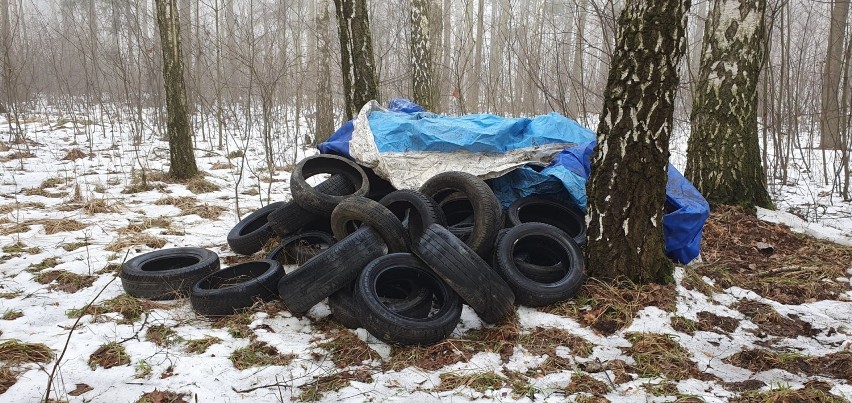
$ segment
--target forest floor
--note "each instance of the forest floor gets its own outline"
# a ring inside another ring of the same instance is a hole
[[[566,401],[738,401],[852,401],[852,245],[852,226],[845,212],[825,221],[834,229],[787,214],[761,211],[762,220],[731,207],[714,210],[705,228],[701,263],[677,268],[675,285],[605,284],[590,278],[574,300],[540,309],[522,307],[505,323],[486,327],[467,306],[451,338],[429,347],[397,347],[382,343],[361,329],[351,332],[332,321],[323,302],[304,316],[292,316],[280,302],[270,302],[245,313],[212,321],[194,314],[187,300],[154,302],[127,297],[117,276],[123,260],[154,249],[181,246],[206,247],[220,254],[224,266],[259,257],[239,257],[229,250],[224,238],[239,217],[271,201],[289,200],[286,168],[271,175],[263,170],[262,149],[249,144],[243,152],[220,151],[200,141],[197,156],[204,178],[176,184],[166,177],[168,150],[166,142],[150,140],[141,148],[99,131],[91,143],[68,121],[34,119],[26,124],[29,142],[25,144],[0,143],[0,246],[0,401],[23,402],[50,399],[54,401],[164,402],[169,401]],[[833,200],[825,209],[852,213],[852,203]],[[790,227],[843,243],[847,246],[792,231]],[[796,212],[788,197],[785,210]]]

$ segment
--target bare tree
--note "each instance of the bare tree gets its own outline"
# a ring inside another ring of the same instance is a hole
[[[673,263],[666,257],[662,225],[669,153],[668,147],[673,123],[674,97],[679,82],[678,66],[685,51],[684,33],[689,0],[671,0],[648,2],[641,0],[629,0],[620,17],[615,51],[613,55],[598,132],[598,145],[592,160],[592,174],[587,184],[588,204],[587,220],[589,224],[586,254],[591,275],[607,278],[625,277],[638,282],[668,282],[672,280]]]
[[[434,98],[435,94],[433,87],[433,64],[431,40],[430,36],[431,30],[431,16],[429,0],[411,0],[410,20],[411,28],[410,46],[412,75],[412,93],[414,101],[422,106],[427,110],[432,110],[436,103]]]
[[[334,114],[331,93],[332,95],[331,80],[331,63],[329,27],[330,16],[327,1],[319,1],[317,5],[316,22],[316,40],[318,56],[317,63],[318,72],[317,79],[316,106],[316,125],[314,143],[317,144],[329,138],[334,130]]]
[[[192,131],[189,120],[187,105],[185,81],[183,75],[183,61],[181,49],[180,22],[176,0],[155,0],[157,17],[161,41],[163,62],[163,72],[165,87],[167,110],[167,126],[170,154],[170,175],[179,179],[187,179],[198,174],[192,144]]]
[[[700,69],[691,120],[692,129],[688,144],[686,175],[712,205],[723,204],[742,205],[752,209],[755,205],[770,208],[774,206],[766,189],[764,172],[761,165],[757,126],[757,89],[758,79],[765,55],[764,43],[766,0],[720,0],[715,3],[706,25]]]
[[[848,27],[847,22],[849,11],[849,0],[833,0],[831,10],[831,18],[827,52],[825,59],[821,92],[822,106],[822,116],[820,122],[820,149],[837,149],[840,142],[841,114],[839,97],[842,93],[840,89],[843,62],[844,44]]]
[[[334,0],[337,18],[341,52],[341,65],[345,98],[345,115],[347,119],[352,119],[369,100],[379,100],[378,83],[374,59],[369,19],[366,0]]]

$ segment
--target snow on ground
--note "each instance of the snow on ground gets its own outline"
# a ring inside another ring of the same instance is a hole
[[[30,144],[5,144],[11,148],[0,153],[2,178],[0,185],[0,243],[4,248],[0,261],[0,344],[13,340],[47,345],[54,355],[44,363],[1,363],[18,378],[0,397],[0,401],[23,402],[43,400],[52,371],[51,397],[71,401],[133,401],[154,390],[184,393],[189,401],[291,401],[327,376],[341,373],[321,344],[331,336],[319,328],[329,309],[322,303],[304,317],[294,317],[285,310],[253,313],[247,324],[253,337],[240,337],[193,313],[187,300],[165,302],[129,322],[122,314],[84,315],[76,326],[72,310],[120,297],[124,292],[114,270],[123,260],[157,248],[136,242],[118,247],[113,243],[142,234],[164,241],[162,247],[201,246],[217,252],[224,259],[232,255],[224,239],[238,219],[237,205],[243,215],[271,201],[288,200],[288,172],[280,169],[269,179],[259,140],[247,142],[231,133],[224,151],[200,140],[196,145],[199,167],[220,190],[192,193],[186,185],[165,183],[153,177],[154,189],[135,193],[123,193],[141,174],[167,170],[168,145],[147,133],[140,147],[130,144],[127,125],[81,127],[41,117],[24,124]],[[519,306],[517,321],[523,333],[552,328],[561,329],[594,346],[588,356],[573,354],[567,346],[556,346],[554,355],[532,353],[529,346],[515,345],[504,359],[500,352],[482,351],[431,371],[414,366],[392,369],[383,364],[392,359],[393,349],[360,329],[353,333],[375,351],[375,358],[349,370],[366,370],[370,374],[320,395],[323,401],[554,401],[590,398],[590,394],[565,389],[584,374],[606,387],[600,395],[612,401],[669,401],[677,397],[694,396],[709,402],[725,401],[738,395],[727,383],[760,380],[764,390],[781,387],[798,389],[815,377],[776,369],[754,372],[728,363],[726,359],[743,350],[756,348],[761,342],[757,326],[735,308],[735,301],[746,299],[767,303],[783,314],[794,314],[820,331],[812,337],[783,338],[783,346],[806,355],[820,356],[852,349],[849,323],[852,318],[852,297],[842,301],[816,301],[800,305],[783,305],[734,286],[709,296],[681,284],[689,268],[677,268],[676,308],[670,312],[652,305],[638,311],[630,326],[606,336],[570,317]],[[691,378],[673,382],[674,390],[654,391],[665,386],[664,377],[631,373],[619,381],[617,368],[589,369],[618,360],[637,366],[634,356],[627,353],[634,333],[666,333],[687,351],[699,370],[716,378]],[[790,214],[760,210],[762,219],[785,223],[795,230],[849,245],[852,239],[850,202],[826,208],[832,228],[817,222],[805,222]],[[295,357],[289,363],[237,369],[230,358],[234,351],[257,341],[266,342],[282,354]],[[699,330],[691,334],[674,329],[677,317],[695,321],[702,312],[738,319],[739,325],[729,333]],[[442,374],[472,375],[493,373],[505,378],[522,376],[524,388],[507,381],[482,389],[471,378],[456,388],[442,389]],[[130,361],[108,368],[89,365],[91,355],[111,341],[123,346]],[[91,277],[91,284],[74,291],[60,291],[57,281],[37,282],[41,273],[57,270]],[[195,206],[217,206],[223,209],[217,218],[203,218],[198,210],[185,216],[177,206],[156,204],[165,197],[196,196]],[[484,326],[467,306],[453,338],[461,339]],[[830,383],[830,393],[852,400],[852,386],[847,378],[816,377]],[[175,344],[159,345],[145,337],[156,326],[174,331]],[[190,352],[188,341],[216,337],[203,353]],[[541,369],[554,358],[560,358],[568,367],[546,370]],[[247,149],[245,157],[227,156],[241,146]],[[83,151],[84,158],[63,159],[73,150]],[[5,120],[0,120],[0,137],[8,137]],[[282,150],[292,163],[294,150]],[[142,228],[135,233],[127,228],[133,223]],[[578,301],[581,313],[591,308]],[[150,224],[160,217],[165,224]],[[313,151],[296,150],[300,156]],[[76,221],[83,225],[66,227]]]

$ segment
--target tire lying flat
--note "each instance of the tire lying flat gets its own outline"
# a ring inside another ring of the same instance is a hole
[[[510,316],[513,311],[514,294],[504,280],[468,246],[442,226],[433,224],[424,231],[414,252],[451,288],[487,323],[497,323]]]
[[[543,223],[531,222],[521,224],[501,233],[496,244],[494,259],[494,268],[513,290],[518,302],[524,305],[532,307],[538,307],[560,302],[574,297],[582,284],[585,276],[584,271],[585,267],[582,255],[576,243],[568,234],[556,227]],[[523,248],[524,243],[548,247],[558,258],[565,270],[564,275],[556,281],[544,283],[534,280],[523,273],[516,264],[514,257],[515,249],[519,247]]]
[[[579,246],[583,246],[586,241],[586,225],[585,218],[580,211],[575,208],[551,199],[535,196],[529,196],[518,199],[510,205],[506,212],[506,217],[509,226],[515,226],[527,222],[539,222],[549,224],[561,229],[574,239]]]
[[[120,277],[125,292],[131,296],[155,300],[163,300],[174,299],[188,295],[192,285],[205,276],[219,270],[220,264],[218,254],[204,248],[182,247],[157,250],[137,256],[125,262],[122,266]]]
[[[267,241],[273,237],[274,233],[267,219],[270,214],[283,206],[285,202],[275,202],[267,205],[253,212],[244,218],[234,226],[227,236],[227,241],[233,252],[245,255],[250,255],[261,250]]]
[[[356,298],[365,311],[361,321],[366,329],[373,335],[383,341],[394,344],[432,344],[444,339],[451,334],[459,322],[462,308],[458,295],[436,276],[434,272],[413,255],[406,253],[398,253],[380,257],[365,267],[361,273],[356,284]],[[389,275],[399,275],[403,273],[414,281],[428,288],[435,297],[438,307],[435,313],[424,318],[418,317],[410,317],[394,310],[382,301],[377,290],[382,277]]]
[[[376,290],[380,301],[391,310],[403,316],[411,318],[424,318],[428,316],[431,310],[433,293],[430,287],[426,287],[411,278],[395,278],[387,279],[382,277],[376,285]],[[328,303],[333,317],[340,323],[346,327],[352,329],[363,327],[361,319],[365,314],[363,306],[355,296],[356,281],[328,297]]]
[[[277,297],[276,285],[285,272],[278,261],[265,259],[240,264],[212,273],[195,283],[191,290],[190,297],[191,305],[197,313],[207,316],[219,316],[230,315],[252,307],[256,302],[269,301]]]

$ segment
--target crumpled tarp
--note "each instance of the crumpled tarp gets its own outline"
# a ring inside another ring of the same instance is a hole
[[[320,152],[345,156],[373,169],[397,188],[418,188],[426,180],[438,173],[453,170],[466,172],[485,178],[505,207],[520,197],[532,195],[548,196],[586,210],[586,185],[590,172],[590,160],[596,145],[594,133],[567,118],[554,113],[533,118],[506,118],[485,114],[454,117],[425,112],[417,105],[405,100],[393,100],[387,110],[374,102],[367,104],[355,119],[345,124],[326,142],[319,145]],[[666,214],[662,217],[667,255],[676,262],[687,263],[698,256],[704,223],[709,215],[709,205],[697,189],[669,164],[666,191]]]

